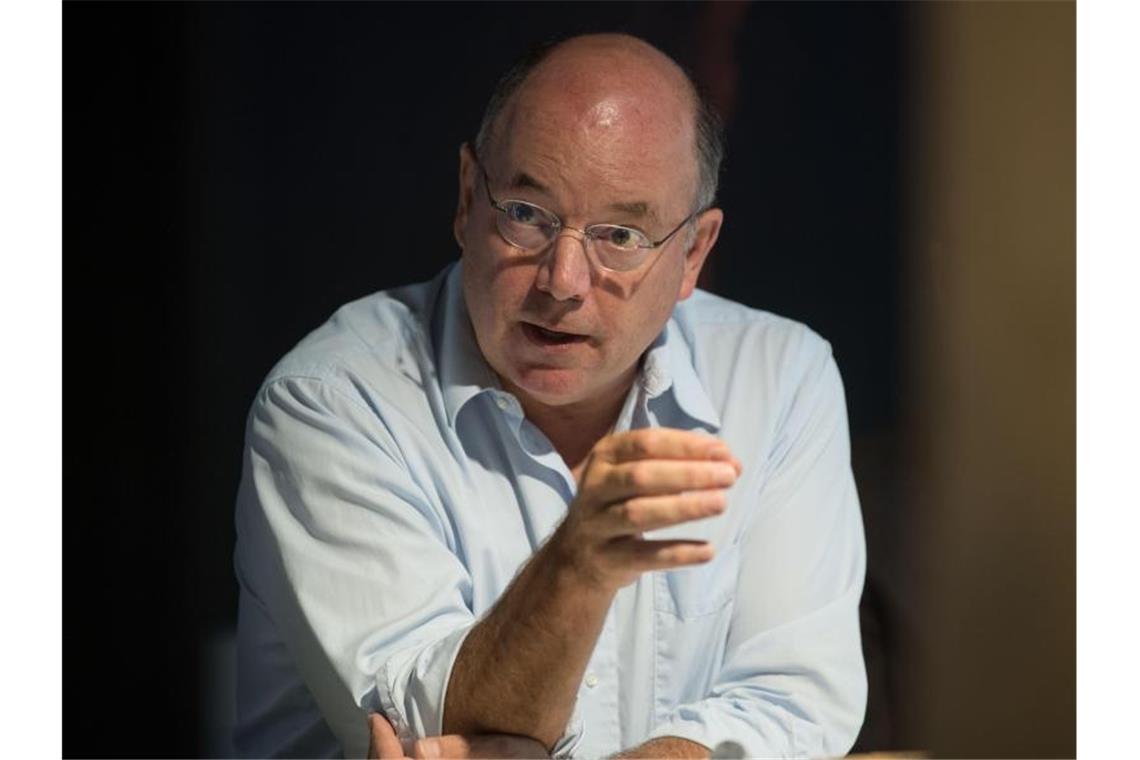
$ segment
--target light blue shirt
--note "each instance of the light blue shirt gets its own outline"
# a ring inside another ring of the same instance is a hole
[[[240,583],[236,749],[250,755],[363,756],[367,746],[366,711],[384,711],[404,740],[439,734],[450,669],[464,638],[563,518],[576,492],[575,479],[544,435],[524,417],[517,399],[502,389],[478,350],[466,310],[457,263],[430,282],[375,294],[345,306],[275,366],[257,395],[249,417],[243,475],[237,502],[236,572]],[[849,440],[842,384],[827,342],[798,323],[699,291],[681,304],[645,356],[615,429],[657,426],[701,430],[724,439],[745,467],[722,516],[673,528],[676,535],[710,540],[718,553],[706,566],[646,574],[617,594],[577,692],[575,713],[555,753],[596,759],[658,736],[682,736],[712,747],[727,739],[741,744],[748,756],[836,756],[849,750],[863,721],[867,687],[857,617],[866,559],[861,517],[849,460]]]

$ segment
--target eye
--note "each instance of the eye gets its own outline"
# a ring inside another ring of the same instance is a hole
[[[624,250],[632,250],[648,245],[648,239],[641,233],[634,229],[618,226],[601,226],[594,231],[598,239],[617,249]]]
[[[528,225],[538,225],[541,221],[538,211],[535,207],[525,203],[514,201],[509,201],[504,204],[506,212],[507,218],[512,222]]]

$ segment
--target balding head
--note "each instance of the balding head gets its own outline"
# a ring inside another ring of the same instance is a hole
[[[506,146],[501,138],[511,135],[521,120],[558,120],[567,130],[581,130],[595,135],[605,134],[643,146],[681,137],[691,147],[694,201],[694,210],[710,207],[714,203],[724,145],[718,120],[699,95],[691,80],[671,58],[642,40],[623,34],[583,35],[533,49],[501,78],[489,102],[475,143],[477,154],[487,160]]]
[[[704,152],[699,102],[683,71],[660,51],[637,39],[617,34],[573,38],[528,57],[504,78],[491,101],[475,150],[465,143],[459,151],[459,193],[453,228],[462,253],[464,298],[479,349],[506,389],[520,398],[529,417],[544,409],[572,425],[586,414],[615,412],[630,389],[642,354],[663,329],[678,302],[693,294],[703,265],[719,234],[724,212],[711,207],[719,151]]]

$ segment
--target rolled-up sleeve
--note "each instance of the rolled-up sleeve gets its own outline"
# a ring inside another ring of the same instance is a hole
[[[755,499],[755,516],[741,539],[741,561],[724,662],[706,698],[679,706],[652,731],[652,737],[679,736],[713,747],[726,740],[741,744],[747,757],[838,757],[849,751],[863,722],[867,689],[858,618],[866,561],[862,520],[850,462],[850,446],[842,381],[827,344],[820,340],[792,394]]]
[[[441,733],[444,701],[452,664],[475,619],[470,610],[471,579],[450,544],[443,516],[430,504],[374,409],[325,381],[293,377],[271,381],[261,391],[249,416],[243,477],[239,491],[237,572],[243,584],[267,608],[325,719],[348,756],[363,756],[367,745],[363,712],[381,708],[404,740]]]

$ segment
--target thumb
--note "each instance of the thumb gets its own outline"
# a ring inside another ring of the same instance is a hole
[[[368,718],[370,740],[367,757],[371,760],[400,760],[404,755],[400,742],[392,726],[384,716],[378,713],[369,713]]]

